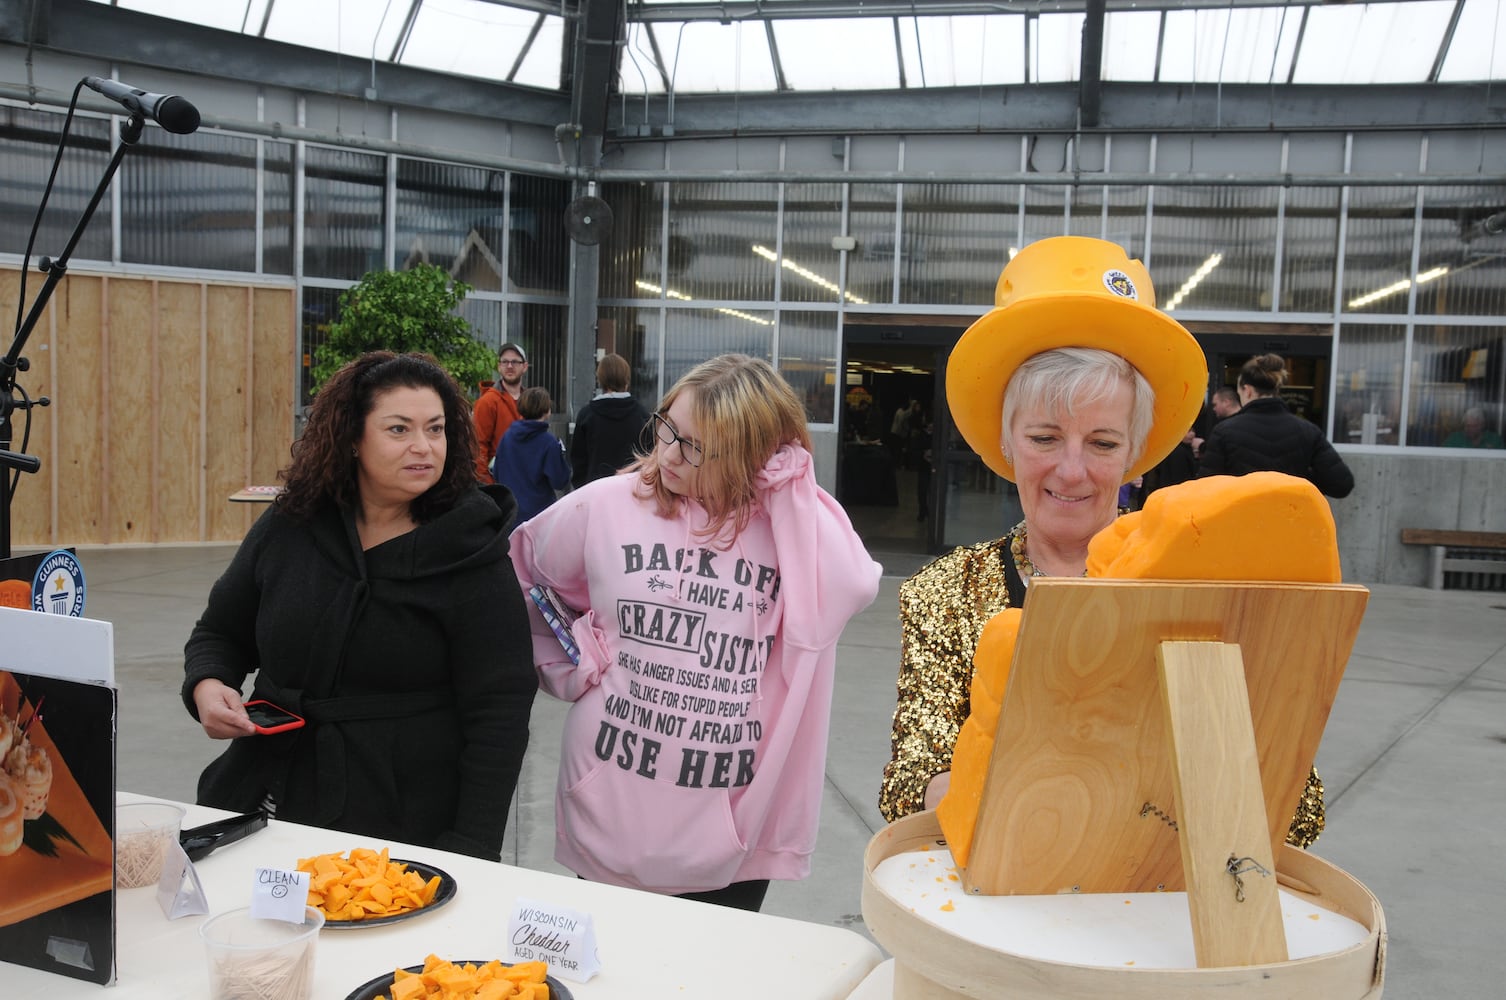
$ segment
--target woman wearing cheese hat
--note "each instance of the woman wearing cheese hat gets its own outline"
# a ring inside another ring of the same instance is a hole
[[[1151,469],[1178,444],[1199,412],[1207,382],[1206,357],[1188,330],[1155,308],[1155,294],[1146,268],[1111,241],[1059,236],[1024,247],[1006,266],[996,287],[995,307],[967,329],[948,360],[947,400],[957,430],[990,469],[1017,485],[1025,518],[1002,538],[955,549],[928,564],[900,587],[902,654],[890,760],[884,771],[879,810],[890,820],[936,805],[948,785],[953,745],[968,711],[974,651],[985,622],[1005,608],[1022,606],[1032,576],[1085,574],[1088,540],[1118,517],[1118,487]],[[1322,829],[1321,787],[1314,776],[1288,839],[1303,847]]]

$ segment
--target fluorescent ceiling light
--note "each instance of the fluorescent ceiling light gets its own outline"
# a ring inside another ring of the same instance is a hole
[[[1183,284],[1166,304],[1165,311],[1170,312],[1174,310],[1198,284],[1221,263],[1223,256],[1221,252],[1214,252],[1199,267]]]
[[[1403,279],[1399,281],[1351,300],[1348,304],[1348,308],[1357,309],[1376,301],[1407,290],[1411,288],[1413,284],[1412,279]],[[1421,285],[1443,276],[1451,271],[1448,266],[1439,266],[1416,276],[1415,284]]]
[[[850,293],[842,293],[837,285],[826,278],[786,258],[780,262],[775,252],[761,245],[755,244],[751,246],[754,253],[772,262],[778,261],[782,267],[835,294],[841,294],[849,301],[855,304],[868,304],[866,300]]]
[[[665,289],[646,281],[640,279],[635,281],[635,286],[656,295],[662,295],[667,298],[683,301],[694,301],[693,297],[671,289]],[[774,326],[773,321],[738,310],[726,307],[707,307],[714,311],[748,321],[763,326]]]

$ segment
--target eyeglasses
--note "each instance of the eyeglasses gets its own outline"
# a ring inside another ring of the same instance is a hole
[[[653,419],[655,436],[659,442],[666,445],[678,443],[683,460],[693,468],[700,468],[705,458],[703,450],[699,445],[680,436],[665,416],[655,412]]]
[[[499,361],[499,366],[513,366],[526,365],[527,361],[512,359],[503,359]]]

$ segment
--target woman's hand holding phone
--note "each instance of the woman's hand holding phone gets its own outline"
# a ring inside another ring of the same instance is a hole
[[[256,728],[248,717],[239,692],[215,678],[205,678],[193,688],[193,697],[201,725],[211,739],[226,739],[255,734]]]
[[[306,723],[304,719],[285,709],[265,700],[255,700],[244,703],[244,709],[257,734],[269,735],[300,728]]]

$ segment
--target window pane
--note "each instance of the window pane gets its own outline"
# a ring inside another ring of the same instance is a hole
[[[502,291],[501,269],[506,235],[503,214],[506,173],[499,171],[401,158],[397,160],[395,259],[400,269],[423,261],[441,267],[479,290]]]
[[[848,271],[848,291],[871,303],[890,303],[895,300],[893,295],[896,187],[892,184],[852,184],[850,190],[849,234],[857,239],[857,252],[849,254]]]
[[[1300,84],[1359,84],[1426,81],[1449,20],[1452,3],[1447,0],[1396,4],[1364,3],[1342,6],[1319,4],[1308,9],[1293,82]]]
[[[1415,329],[1407,445],[1429,446],[1500,448],[1506,387],[1506,345],[1498,328],[1427,325]]]
[[[1439,82],[1498,80],[1506,77],[1506,46],[1496,45],[1469,44],[1466,40],[1498,39],[1506,36],[1506,7],[1497,0],[1465,0],[1453,37],[1439,75]]]
[[[512,338],[508,336],[506,303],[497,299],[479,297],[473,292],[458,305],[457,314],[469,323],[471,336],[485,344],[494,351],[499,351],[501,344]],[[473,395],[479,395],[479,386],[466,386],[465,389]],[[534,352],[525,344],[531,362]],[[528,375],[531,379],[534,370],[530,367]],[[487,379],[494,379],[494,373],[489,373]]]
[[[1411,286],[1413,237],[1415,232],[1416,189],[1411,187],[1351,188],[1346,233],[1343,310],[1380,314],[1406,314],[1407,294]]]
[[[122,259],[132,263],[251,272],[256,271],[256,140],[203,131],[186,137],[152,129],[148,141],[138,144],[120,171],[122,218]]]
[[[508,276],[515,292],[567,293],[571,242],[565,228],[565,212],[569,199],[569,184],[562,179],[537,177],[513,173],[511,177],[512,188],[508,237]]]
[[[535,13],[477,0],[430,0],[417,5],[411,31],[402,43],[400,58],[401,63],[450,73],[500,80],[510,71],[540,17]],[[561,18],[545,17],[533,46],[553,53],[553,74],[537,82],[529,78],[517,82],[558,89],[562,28]],[[392,55],[391,48],[375,54],[379,60]]]
[[[779,299],[784,302],[836,302],[839,296],[841,253],[831,247],[831,239],[841,234],[842,185],[837,183],[812,184],[792,183],[786,186],[784,204],[783,258]],[[849,291],[848,301],[863,299]]]
[[[666,283],[662,265],[661,234],[663,230],[663,197],[666,185],[658,183],[606,184],[600,194],[613,209],[613,225],[608,239],[603,243],[600,258],[599,295],[604,298],[658,297],[656,293],[638,286],[640,280],[654,287],[661,287]],[[669,250],[670,272],[673,279],[682,275],[689,261],[689,241],[682,237],[671,237]]]
[[[630,368],[629,393],[651,412],[656,408],[662,393],[658,383],[659,311],[657,306],[644,308],[624,307],[605,307],[598,312],[602,329],[610,328],[613,332],[613,351],[627,360]]]
[[[1066,207],[1069,191],[1060,185],[1023,185],[1024,213],[1024,222],[1017,249],[1043,239],[1067,234]]]
[[[770,20],[786,82],[795,90],[856,90],[893,89],[899,87],[899,64],[893,18],[860,18],[814,19]]]
[[[1506,208],[1506,186],[1482,187],[1429,187],[1423,189],[1423,218],[1420,233],[1419,273],[1427,274],[1444,265],[1450,269],[1435,280],[1419,285],[1415,311],[1420,315],[1500,315],[1506,312],[1506,235],[1500,215]],[[1495,218],[1492,232],[1487,229],[1485,220]]]
[[[1337,400],[1333,439],[1336,443],[1393,445],[1398,443],[1405,327],[1398,325],[1345,325],[1340,329],[1335,361]]]
[[[837,314],[833,312],[781,312],[779,318],[779,370],[805,404],[807,421],[811,423],[834,423],[837,379],[836,350],[839,335]]]
[[[23,254],[56,153],[65,116],[0,105],[0,174],[7,181],[0,188],[0,220],[3,224],[4,251]],[[33,262],[42,255],[57,257],[68,243],[111,158],[108,120],[76,116],[70,127],[67,144],[33,247]],[[74,260],[110,261],[111,251],[110,199],[102,199],[74,252]]]
[[[262,270],[266,273],[288,275],[293,274],[293,197],[292,144],[265,140],[262,144],[263,213],[262,217],[263,237]]]
[[[1114,11],[1106,14],[1104,25],[1103,52],[1103,76],[1105,80],[1151,82],[1156,76],[1159,38],[1163,13],[1156,11]]]
[[[561,413],[568,404],[566,392],[568,306],[538,303],[512,303],[507,306],[506,339],[522,344],[527,354],[529,365],[525,378],[527,385],[545,387]]]
[[[671,187],[670,232],[689,240],[689,264],[680,276],[670,275],[668,289],[672,297],[697,299],[773,301],[774,269],[766,258],[754,252],[754,244],[774,248],[777,235],[777,186],[769,183],[745,184],[688,182],[675,184]]]
[[[312,400],[310,371],[314,352],[328,337],[329,326],[338,316],[338,304],[342,289],[304,287],[302,294],[302,306],[300,331],[301,353],[300,401],[305,406]]]
[[[901,302],[987,306],[993,302],[995,287],[1018,228],[1018,185],[906,184],[904,202],[904,247],[907,252],[901,262]]]
[[[667,310],[663,385],[667,389],[698,363],[724,353],[742,353],[772,361],[773,316],[769,314],[717,309],[671,308]]]
[[[1081,41],[1086,19],[1082,13],[1044,13],[1033,19],[1031,32],[1033,37],[1032,54],[1034,62],[1030,72],[1030,81],[1044,83],[1078,81],[1081,55]]]
[[[656,46],[675,93],[758,91],[775,91],[776,85],[767,37],[762,23],[740,20],[729,25],[710,22],[658,22],[645,26],[652,31],[653,43],[643,37],[636,25],[628,26],[632,36],[625,50],[620,79],[624,92],[641,93],[646,84],[650,93],[665,89],[652,55]]]
[[[661,359],[661,309],[656,305],[643,307],[606,307],[601,312],[601,316],[615,322],[616,352],[628,360],[631,370],[630,393],[651,412],[655,409],[667,386],[661,385],[659,377]]]
[[[905,17],[899,20],[899,35],[908,87],[944,87],[1015,84],[1023,84],[1024,16],[989,15],[985,16]]]
[[[1251,310],[1270,309],[1277,227],[1277,194],[1274,188],[1157,186],[1154,194],[1153,269],[1159,306],[1167,311],[1220,309]]]
[[[382,156],[311,146],[306,151],[304,272],[307,276],[357,280],[370,270],[383,268],[384,208],[384,166]]]
[[[1147,187],[1084,185],[1070,190],[1071,206],[1070,230],[1072,234],[1107,240],[1119,244],[1132,257],[1143,259],[1145,243]]]
[[[1339,188],[1294,188],[1288,190],[1286,199],[1280,309],[1289,311],[1330,313],[1333,309],[1340,195]]]

